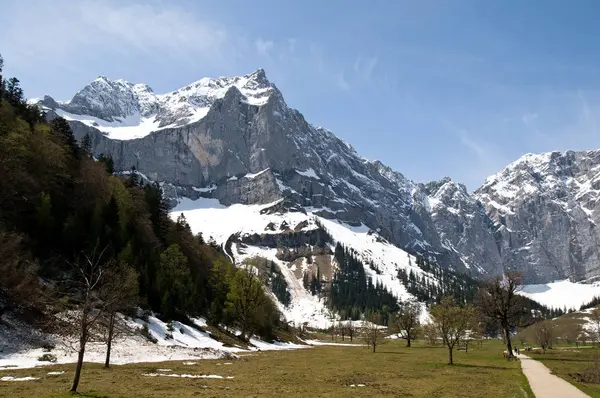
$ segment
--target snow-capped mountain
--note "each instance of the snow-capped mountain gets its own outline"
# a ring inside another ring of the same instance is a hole
[[[236,87],[242,94],[245,102],[261,106],[275,88],[267,81],[263,70],[258,70],[252,74],[240,77],[211,79],[205,78],[172,92],[157,95],[147,84],[134,84],[121,80],[111,80],[102,75],[86,86],[68,102],[58,102],[47,96],[40,102],[44,106],[56,110],[57,114],[68,120],[76,120],[102,131],[111,139],[126,140],[144,137],[152,132],[167,128],[179,127],[202,119],[207,113],[215,99],[223,98],[229,88]]]
[[[598,238],[595,227],[599,212],[596,207],[600,185],[600,152],[573,152],[525,156],[488,180],[485,185],[471,195],[463,185],[448,179],[419,185],[379,161],[368,161],[329,130],[309,124],[300,112],[287,106],[281,92],[267,79],[263,69],[241,77],[203,79],[168,94],[155,94],[148,86],[100,77],[88,85],[67,102],[58,102],[47,96],[41,103],[48,111],[48,118],[61,116],[69,120],[76,138],[91,135],[93,152],[112,155],[117,172],[125,172],[134,167],[150,180],[160,182],[173,205],[182,206],[182,198],[209,198],[220,206],[277,204],[277,211],[300,211],[322,219],[337,220],[348,226],[363,226],[373,236],[411,254],[423,254],[445,267],[483,277],[512,269],[524,271],[529,282],[544,282],[572,277],[575,281],[599,276]]]
[[[485,184],[475,192],[474,197],[483,203],[490,218],[494,221],[496,238],[503,268],[523,271],[530,280],[552,281],[569,277],[576,281],[597,278],[600,274],[600,234],[596,226],[600,220],[600,150],[576,152],[570,151],[564,153],[554,152],[537,155],[528,154],[509,165],[501,172],[488,178]]]

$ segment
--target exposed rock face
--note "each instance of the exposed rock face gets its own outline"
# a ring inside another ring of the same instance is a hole
[[[600,236],[597,225],[600,220],[600,151],[573,152],[569,151],[564,153],[555,152],[538,155],[526,155],[507,167],[501,172],[487,179],[486,183],[476,191],[474,196],[484,204],[489,215],[495,223],[495,230],[503,267],[507,269],[520,270],[531,280],[543,281],[571,277],[576,281],[600,276]]]
[[[485,273],[499,274],[503,272],[500,254],[493,232],[493,224],[481,203],[468,194],[466,187],[453,181],[449,177],[440,181],[427,184],[423,187],[429,197],[430,213],[436,229],[440,237],[441,243],[449,249],[458,251],[464,263],[478,267],[482,267]]]
[[[447,179],[427,184],[417,184],[378,161],[372,162],[360,157],[353,148],[325,129],[310,125],[299,112],[288,107],[278,89],[268,81],[263,70],[251,74],[235,78],[204,79],[171,93],[157,95],[147,86],[99,78],[81,91],[69,102],[62,103],[45,96],[41,104],[49,110],[48,117],[63,116],[69,120],[77,139],[90,134],[94,154],[106,153],[113,157],[116,170],[127,171],[133,166],[151,180],[162,183],[166,194],[174,203],[181,195],[194,199],[200,196],[216,198],[224,205],[269,203],[284,197],[287,208],[310,207],[324,217],[335,218],[353,225],[364,224],[398,246],[410,252],[427,253],[441,264],[482,277],[512,269],[523,270],[529,281],[544,281],[572,276],[576,281],[599,275],[598,235],[595,228],[600,212],[596,206],[600,190],[600,152],[558,153],[525,157],[490,179],[472,196],[463,185]]]

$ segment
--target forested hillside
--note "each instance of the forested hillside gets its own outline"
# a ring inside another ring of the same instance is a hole
[[[237,325],[247,333],[253,332],[269,337],[272,328],[278,324],[280,317],[270,298],[264,293],[258,280],[242,270],[237,270],[219,250],[204,241],[201,235],[193,235],[184,217],[174,222],[169,219],[161,188],[158,184],[143,184],[136,173],[120,177],[112,175],[112,160],[106,156],[92,157],[87,140],[77,143],[67,122],[61,118],[47,122],[36,106],[28,105],[16,78],[4,79],[1,74],[2,66],[0,57],[0,271],[0,317],[7,312],[29,315],[29,319],[45,327],[53,326],[52,315],[86,302],[93,311],[106,310],[107,302],[113,305],[108,312],[124,310],[134,304],[161,314],[163,318],[184,320],[192,316],[205,316],[214,324]],[[261,305],[248,308],[242,296],[250,285]],[[92,279],[97,279],[97,284],[81,288]]]

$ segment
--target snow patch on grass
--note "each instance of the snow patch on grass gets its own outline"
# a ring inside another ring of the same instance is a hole
[[[39,378],[33,377],[20,377],[7,376],[0,378],[0,381],[28,381],[39,380]]]

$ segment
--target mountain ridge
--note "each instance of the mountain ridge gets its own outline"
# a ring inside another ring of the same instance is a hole
[[[264,70],[260,69],[251,74],[240,77],[213,79],[205,78],[177,90],[145,100],[146,108],[123,100],[133,97],[124,87],[136,86],[144,93],[152,92],[149,86],[116,81],[107,82],[100,77],[99,94],[85,88],[75,95],[79,108],[46,97],[40,104],[48,110],[49,118],[63,116],[70,122],[76,138],[91,135],[93,153],[111,154],[117,171],[129,170],[133,165],[151,180],[160,182],[174,205],[183,197],[195,199],[201,196],[217,199],[223,204],[264,204],[283,198],[317,211],[318,215],[354,224],[363,223],[397,246],[412,253],[427,255],[450,268],[482,277],[514,269],[524,271],[529,281],[547,281],[551,278],[573,277],[576,281],[596,276],[600,271],[589,263],[598,255],[592,246],[600,239],[593,233],[585,233],[574,227],[559,229],[531,208],[531,197],[560,192],[560,178],[553,175],[578,169],[566,160],[574,156],[590,164],[589,169],[600,163],[600,157],[577,155],[525,155],[488,179],[484,185],[473,192],[449,177],[426,183],[416,183],[378,160],[372,161],[362,158],[354,148],[327,129],[309,124],[300,112],[287,106],[280,91],[267,78]],[[530,256],[524,256],[526,243],[523,237],[536,229],[534,216],[543,221],[546,228],[567,242],[585,235],[585,242],[572,245],[559,254],[543,257],[541,249]],[[599,211],[594,211],[597,198],[595,189],[580,197],[569,194],[567,200],[586,200],[587,206],[563,206],[565,223],[571,223],[568,212],[572,208],[582,211],[595,223]],[[121,124],[129,122],[121,117],[137,112],[153,122],[139,137],[125,130],[140,127]],[[103,117],[106,123],[120,122],[119,126],[106,126],[87,119],[92,112]],[[596,177],[587,175],[579,183],[596,187]],[[527,177],[541,176],[549,184],[536,186]],[[116,101],[106,93],[113,84],[119,95]],[[510,222],[515,231],[506,226],[506,219],[518,213],[519,217]],[[159,98],[158,108],[153,108],[154,98]],[[576,223],[585,224],[585,220],[579,216]],[[556,261],[569,265],[557,268]]]

